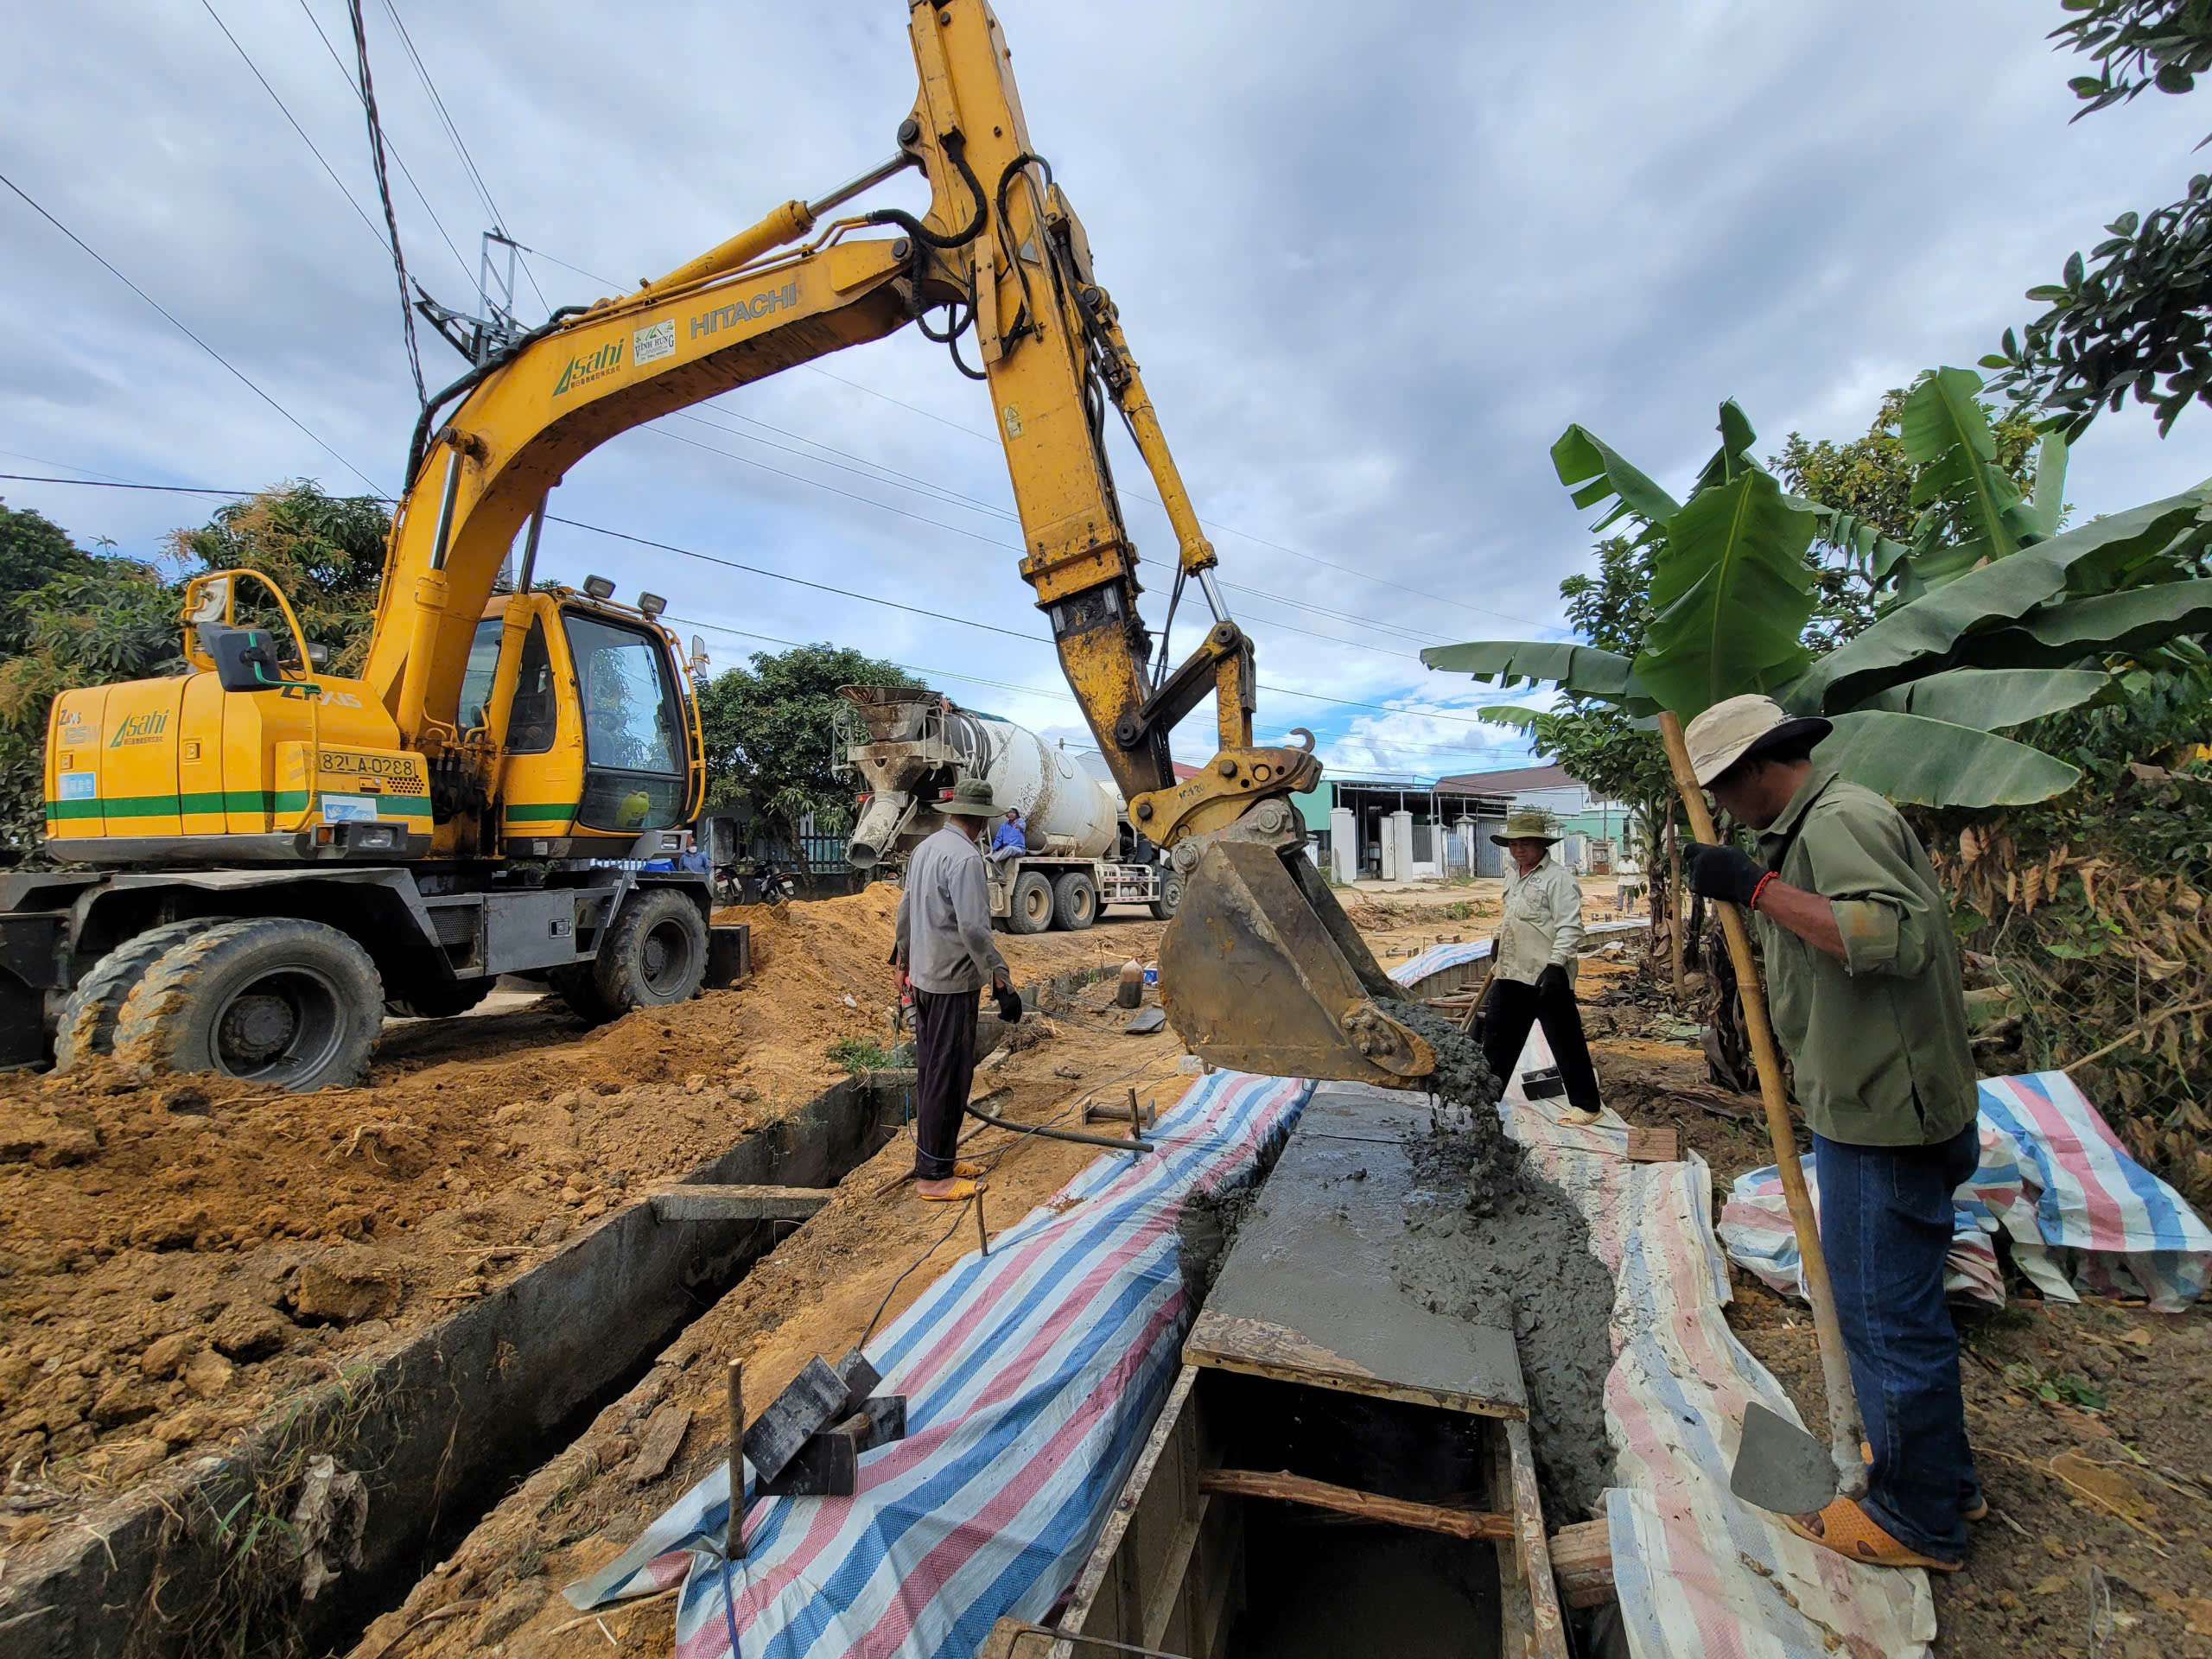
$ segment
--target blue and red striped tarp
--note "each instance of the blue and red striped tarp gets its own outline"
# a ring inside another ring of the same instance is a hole
[[[1156,1153],[1103,1156],[1021,1222],[955,1265],[868,1347],[886,1392],[907,1395],[907,1438],[861,1457],[859,1493],[849,1498],[754,1499],[745,1516],[746,1556],[725,1561],[728,1475],[721,1466],[654,1522],[631,1551],[565,1592],[580,1610],[683,1585],[677,1624],[677,1658],[971,1656],[1000,1617],[1041,1618],[1078,1571],[1173,1381],[1191,1311],[1179,1276],[1176,1223],[1191,1192],[1231,1188],[1253,1178],[1263,1152],[1286,1136],[1311,1093],[1311,1083],[1219,1072],[1197,1082],[1155,1127]]]

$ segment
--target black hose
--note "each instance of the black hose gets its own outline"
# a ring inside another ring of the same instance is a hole
[[[900,209],[890,208],[875,210],[864,216],[863,223],[895,226],[919,242],[940,250],[956,249],[974,239],[983,226],[987,214],[987,197],[964,156],[964,140],[957,132],[945,135],[944,149],[970,193],[975,209],[969,221],[962,230],[946,236],[929,230],[920,220]]]
[[[1034,1135],[1080,1144],[1119,1150],[1150,1153],[1157,1150],[1155,1144],[1138,1140],[1124,1140],[1011,1122],[988,1111],[973,1103],[968,1103],[964,1109],[968,1114],[989,1125],[1020,1135]]]
[[[474,388],[493,372],[512,363],[525,348],[556,330],[566,319],[588,312],[590,306],[571,305],[555,309],[546,322],[519,337],[510,347],[472,369],[424,404],[411,439],[406,469],[403,476],[403,491],[410,487],[425,454],[437,410]]]

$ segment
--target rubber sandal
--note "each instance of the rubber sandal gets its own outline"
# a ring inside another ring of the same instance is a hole
[[[951,1190],[942,1193],[918,1192],[918,1196],[926,1202],[963,1202],[974,1197],[979,1189],[976,1180],[963,1178],[954,1179]]]
[[[1777,1516],[1783,1525],[1799,1536],[1855,1561],[1886,1567],[1918,1567],[1930,1571],[1949,1573],[1960,1571],[1964,1562],[1948,1562],[1918,1553],[1897,1541],[1863,1510],[1855,1500],[1838,1497],[1817,1513],[1823,1530],[1817,1534],[1793,1516]]]
[[[1985,1495],[1978,1495],[1971,1504],[1961,1503],[1957,1510],[1961,1518],[1971,1523],[1978,1523],[1986,1519],[1991,1510]],[[1861,1440],[1859,1447],[1862,1462],[1871,1466],[1873,1461],[1870,1441]]]
[[[957,1177],[973,1179],[981,1179],[988,1173],[987,1166],[979,1162],[968,1160],[957,1160],[955,1163],[953,1173]]]

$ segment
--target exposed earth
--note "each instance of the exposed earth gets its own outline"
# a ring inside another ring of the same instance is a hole
[[[174,1459],[217,1448],[290,1394],[504,1281],[622,1202],[628,1188],[682,1173],[842,1076],[832,1044],[888,1045],[890,888],[726,918],[753,924],[756,975],[747,986],[588,1031],[550,999],[456,1020],[390,1026],[368,1088],[308,1096],[101,1072],[0,1081],[0,1558]],[[2161,1318],[2137,1306],[2044,1304],[2016,1282],[2006,1313],[1965,1313],[1968,1414],[1994,1513],[1976,1529],[1967,1573],[1935,1581],[1943,1655],[2212,1655],[2212,1313]],[[554,1592],[625,1548],[642,1525],[720,1458],[721,1360],[739,1353],[765,1399],[814,1354],[843,1352],[879,1309],[889,1319],[974,1244],[972,1213],[955,1230],[903,1179],[912,1154],[899,1140],[846,1178],[833,1202],[683,1334],[646,1378],[498,1507],[356,1649],[368,1655],[667,1653],[673,1608],[664,1600],[579,1619]],[[1619,955],[1585,961],[1580,989],[1607,1101],[1634,1125],[1673,1125],[1711,1166],[1717,1187],[1770,1159],[1756,1101],[1709,1085],[1695,1020]],[[1077,1124],[1085,1099],[1173,1101],[1185,1084],[1173,1035],[1125,1037],[1104,982],[1051,1009],[982,1074],[1014,1120]],[[1498,908],[1496,882],[1340,897],[1386,967],[1442,939],[1484,938]],[[1816,1424],[1825,1418],[1807,1313],[1738,1274],[1730,1323]],[[995,1163],[984,1217],[995,1231],[1052,1192],[1096,1154],[975,1125],[963,1152]],[[1001,940],[1023,981],[1153,956],[1160,925],[1112,914],[1090,932]],[[679,1439],[656,1473],[638,1455],[654,1421]],[[1613,913],[1591,882],[1590,920]]]

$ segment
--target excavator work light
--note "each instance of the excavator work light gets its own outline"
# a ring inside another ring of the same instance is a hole
[[[587,594],[596,601],[606,601],[611,598],[614,591],[614,584],[613,580],[593,575],[586,577],[582,587]]]
[[[665,610],[667,601],[662,596],[648,592],[640,592],[637,601],[637,608],[648,619],[657,618]]]

